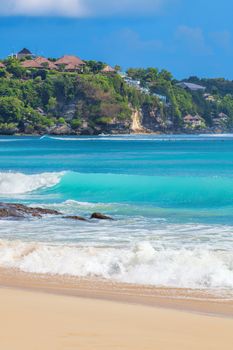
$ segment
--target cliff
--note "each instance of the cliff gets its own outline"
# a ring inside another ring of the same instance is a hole
[[[170,73],[165,71],[160,72],[154,68],[128,70],[127,75],[122,76],[115,72],[105,72],[91,68],[83,72],[73,72],[55,71],[47,69],[25,69],[16,61],[9,60],[5,62],[5,68],[0,68],[0,134],[73,134],[90,135],[94,134],[155,133],[171,133],[184,132],[188,133],[207,132],[220,132],[231,131],[233,126],[233,83],[222,79],[206,79],[200,80],[194,77],[187,80],[188,82],[177,83]],[[192,91],[193,87],[199,91]]]

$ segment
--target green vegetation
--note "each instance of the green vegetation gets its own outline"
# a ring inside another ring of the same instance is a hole
[[[149,98],[133,88],[129,87],[118,74],[103,74],[101,71],[105,65],[100,62],[88,61],[83,72],[73,72],[51,71],[47,69],[27,69],[23,68],[18,60],[14,59],[9,59],[4,62],[7,68],[1,69],[0,76],[0,131],[10,133],[16,130],[22,133],[43,133],[56,126],[62,125],[66,124],[75,130],[91,128],[97,132],[106,125],[111,125],[119,123],[124,123],[129,124],[132,112],[132,108],[137,108],[149,100],[157,101],[157,98]],[[72,115],[69,114],[69,105],[75,105]]]
[[[168,104],[164,106],[163,113],[168,117],[173,118],[175,129],[181,127],[184,125],[183,117],[188,114],[194,115],[198,114],[203,118],[204,124],[208,127],[212,127],[220,113],[226,114],[227,120],[224,121],[226,127],[231,128],[233,124],[233,81],[226,80],[222,78],[218,79],[200,79],[196,77],[191,77],[184,80],[187,82],[200,85],[206,88],[205,92],[201,91],[193,91],[177,86],[178,81],[174,79],[170,72],[164,70],[160,71],[154,68],[150,68],[146,69],[129,69],[127,72],[132,79],[140,80],[142,86],[148,87],[151,93],[153,93],[166,96]]]
[[[160,71],[156,68],[140,69],[128,69],[127,76],[133,81],[140,81],[140,89],[129,83],[117,73],[102,73],[105,63],[87,60],[82,72],[65,72],[61,70],[35,69],[25,69],[18,60],[10,58],[4,61],[5,68],[0,68],[0,132],[5,134],[22,133],[42,133],[53,132],[55,127],[66,126],[78,133],[111,131],[115,127],[128,132],[130,128],[132,111],[137,109],[142,111],[142,124],[148,129],[155,131],[165,131],[194,130],[203,127],[229,129],[233,126],[233,82],[222,79],[200,79],[196,77],[191,77],[185,81],[204,86],[206,91],[193,91],[177,86],[177,82],[169,72],[165,70]],[[200,116],[200,121],[186,124],[185,115]],[[121,70],[118,65],[115,70]]]

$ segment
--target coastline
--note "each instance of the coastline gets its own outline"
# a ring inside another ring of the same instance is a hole
[[[233,318],[233,296],[221,295],[210,291],[204,290],[185,289],[173,288],[157,287],[146,285],[139,285],[122,283],[94,278],[81,278],[69,276],[48,275],[28,273],[13,269],[0,268],[0,288],[10,288],[16,290],[34,291],[49,294],[74,297],[116,302],[127,304],[141,305],[158,308],[176,310],[206,315]]]
[[[232,348],[233,336],[232,332],[233,322],[232,315],[222,314],[217,310],[212,309],[213,315],[202,307],[202,312],[199,304],[214,305],[216,301],[204,301],[196,303],[191,299],[186,303],[195,305],[195,310],[187,307],[183,300],[181,304],[176,301],[180,299],[158,298],[145,296],[145,288],[141,288],[139,293],[132,300],[134,287],[120,286],[121,293],[116,285],[107,286],[104,282],[79,281],[76,285],[73,280],[68,278],[63,279],[63,284],[55,278],[46,279],[45,277],[18,273],[18,271],[0,270],[0,295],[1,305],[0,322],[1,326],[0,331],[1,346],[6,350],[18,349],[27,350],[31,349],[56,350],[78,349],[87,350],[109,349],[140,350],[144,349],[153,350],[157,348],[165,350],[208,349],[214,350],[221,349],[227,350]],[[225,310],[232,309],[232,303],[227,302]],[[168,303],[171,299],[174,303]]]
[[[232,285],[227,283],[227,277],[231,274],[232,250],[224,250],[232,236],[231,207],[224,212],[224,223],[231,225],[224,230],[222,225],[197,225],[194,219],[191,225],[185,211],[186,227],[173,222],[164,225],[160,219],[152,222],[149,214],[146,220],[136,219],[138,214],[131,209],[126,221],[117,221],[93,225],[93,230],[77,222],[48,218],[44,221],[24,220],[2,222],[2,240],[10,242],[9,247],[3,245],[2,266],[15,267],[15,270],[0,269],[0,295],[1,305],[0,324],[0,343],[4,350],[39,350],[68,349],[96,350],[100,349],[143,350],[231,349],[233,341],[233,310]],[[220,178],[212,187],[211,170],[208,163],[207,182],[200,186],[199,178],[192,186],[176,178],[171,187],[166,178],[161,193],[165,197],[175,189],[175,204],[188,197],[194,203],[201,203],[201,209],[208,201],[220,203],[231,203],[232,193],[232,181],[224,181]],[[123,271],[128,271],[133,267],[133,277],[120,280],[169,285],[164,278],[168,272],[173,279],[178,271],[177,280],[182,282],[188,279],[196,283],[170,283],[170,285],[199,287],[216,286],[229,288],[229,295],[226,289],[221,297],[221,289],[211,291],[171,288],[157,288],[150,286],[119,283],[95,278],[85,278],[69,277],[68,274],[83,275],[76,269],[89,267],[83,276],[94,275],[120,279],[118,275],[98,273],[98,269],[122,266],[118,263],[122,263]],[[86,215],[93,211],[92,203],[84,202],[76,183],[80,184],[78,175],[64,180],[58,191],[52,189],[52,202],[57,194],[65,193],[61,200],[61,209],[55,202],[55,208],[71,214],[80,213]],[[32,189],[40,189],[41,185],[50,184],[45,164],[49,164],[49,171],[57,171],[52,164],[57,164],[58,154],[57,149],[51,141],[46,146],[51,146],[54,153],[45,162],[44,151],[40,155],[43,172]],[[28,199],[27,204],[37,205],[35,192],[28,190],[32,188],[27,174],[25,182],[18,175],[7,185],[8,197],[14,187],[17,193],[18,184],[23,185],[20,189]],[[114,246],[120,247],[127,246],[126,236],[130,243],[130,248],[118,254],[100,255],[95,250],[95,239],[109,249],[109,242],[115,239]],[[28,167],[25,172],[30,174],[38,165],[38,147],[32,144],[32,149],[37,152],[35,158],[29,151],[30,163],[25,155],[25,143],[23,143],[23,160]],[[146,241],[144,246],[145,232],[147,237],[161,247],[160,242],[167,248],[172,247],[171,256],[166,256],[166,251],[154,256],[155,248]],[[84,246],[89,239],[93,248],[78,259],[79,255],[73,248],[63,250],[67,245]],[[104,187],[98,186],[100,197],[98,210],[109,215],[118,216],[114,206],[109,211],[102,205],[101,196],[107,192]],[[11,143],[9,148],[16,152],[10,162],[16,167],[19,156],[18,150],[20,143]],[[149,181],[142,182],[143,195],[152,193]],[[211,242],[213,237],[214,250],[206,248],[205,243],[199,245],[197,240]],[[43,206],[47,206],[42,187],[42,191],[37,191],[39,202],[43,201]],[[192,214],[202,220],[202,212],[198,206]],[[44,238],[48,245],[55,243],[53,249],[42,249]],[[137,193],[138,181],[135,177],[133,190],[128,195]],[[228,144],[224,145],[218,153],[222,160],[222,151],[228,150]],[[35,274],[41,272],[61,274],[52,276]],[[191,245],[190,254],[185,255],[187,242]],[[118,182],[114,180],[118,185],[111,198],[119,191],[121,178]],[[96,173],[93,171],[93,185],[98,184]],[[211,192],[211,197],[203,189],[210,188],[218,190]],[[225,196],[218,198],[219,189],[224,190]],[[152,275],[164,277],[158,280],[150,279]],[[197,245],[204,248],[196,253],[194,249]],[[161,231],[165,233],[168,240],[161,238]],[[173,201],[171,207],[180,213]],[[87,189],[92,192],[89,179]],[[188,193],[182,189],[186,187],[191,189]],[[133,242],[142,240],[142,246]],[[150,269],[158,263],[159,269]],[[34,273],[20,272],[17,268]],[[208,215],[212,214],[213,208],[207,206],[210,210]],[[167,217],[159,213],[159,218]],[[133,220],[128,219],[133,212]],[[141,269],[145,264],[148,269]],[[76,148],[81,148],[78,142]],[[153,196],[159,198],[156,192]],[[92,157],[90,164],[94,164]],[[13,243],[19,241],[20,245]]]
[[[214,135],[218,134],[223,135],[232,133],[233,131],[232,129],[228,130],[222,130],[214,131],[210,129],[202,129],[198,130],[178,130],[171,132],[167,132],[162,130],[160,131],[152,131],[142,130],[134,132],[129,132],[129,129],[124,132],[109,133],[102,131],[104,132],[96,133],[79,133],[75,132],[67,133],[31,133],[32,134],[27,133],[23,133],[3,134],[5,133],[0,134],[0,137],[39,137],[44,136],[44,135],[53,137],[64,136],[74,136],[78,137],[82,136],[84,137],[95,136],[123,136],[132,135],[130,136],[136,135],[134,136],[147,135],[161,136],[166,135],[166,136],[189,135],[198,135],[203,134],[210,135]]]

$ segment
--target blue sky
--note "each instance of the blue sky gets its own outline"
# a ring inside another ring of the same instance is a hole
[[[95,59],[104,61],[112,65],[119,64],[124,68],[133,67],[146,67],[151,66],[168,69],[178,78],[194,75],[205,77],[225,77],[233,80],[233,23],[232,19],[233,7],[233,0],[194,0],[53,0],[0,0],[0,57],[4,57],[12,52],[16,52],[23,47],[27,47],[37,54],[56,57],[66,54],[75,54],[84,59]]]

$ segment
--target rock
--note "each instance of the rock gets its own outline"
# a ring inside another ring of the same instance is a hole
[[[57,135],[69,135],[74,134],[74,130],[73,132],[70,126],[66,124],[61,124],[63,125],[58,125],[50,130],[50,134]]]
[[[65,216],[62,218],[69,219],[79,221],[86,221],[88,220],[84,218],[79,216]]]
[[[40,215],[62,215],[62,213],[55,210],[50,209],[46,209],[37,207],[38,208],[32,208],[28,207],[29,211],[34,211],[32,212]]]
[[[93,213],[90,218],[92,219],[107,220],[114,220],[114,219],[108,216],[104,215],[100,213]]]
[[[79,132],[80,135],[94,135],[95,133],[94,129],[90,127],[86,127],[88,128],[81,128]]]
[[[0,201],[0,219],[5,218],[14,218],[21,219],[33,217],[37,217],[40,218],[46,215],[58,215],[62,217],[62,218],[79,221],[89,221],[83,217],[77,215],[71,216],[65,216],[61,213],[55,210],[42,208],[38,207],[29,207],[25,205],[21,204],[13,203],[1,203]],[[110,217],[99,213],[94,213],[91,215],[91,219],[108,220],[112,220],[114,219]]]
[[[26,206],[21,204],[9,203],[0,203],[0,218],[25,218],[29,216],[34,217],[41,217],[44,215],[62,215],[58,211],[49,209],[38,208],[34,208]]]

